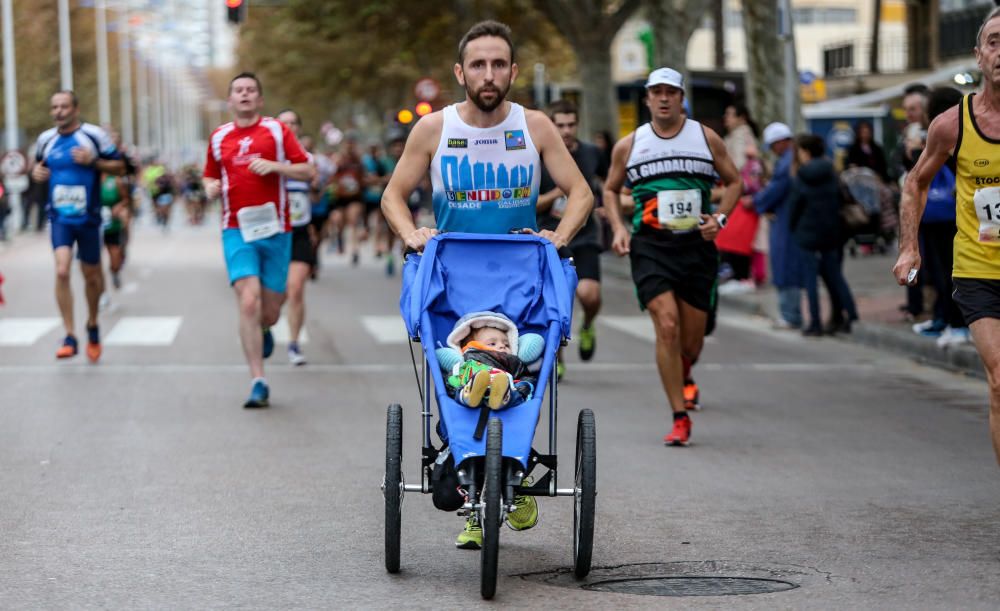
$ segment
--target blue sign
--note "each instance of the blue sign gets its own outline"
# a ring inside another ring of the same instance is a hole
[[[810,85],[816,81],[816,74],[810,71],[806,70],[807,71],[801,71],[799,75],[800,79],[800,83],[804,85]]]

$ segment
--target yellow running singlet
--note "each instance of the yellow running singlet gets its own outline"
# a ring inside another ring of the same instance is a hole
[[[956,154],[957,167],[956,180],[956,213],[957,231],[954,242],[954,259],[953,276],[959,278],[1000,279],[1000,140],[989,138],[980,130],[973,113],[973,94],[968,94],[959,106],[959,130]]]

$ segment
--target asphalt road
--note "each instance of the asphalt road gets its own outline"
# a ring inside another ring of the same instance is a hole
[[[308,286],[307,367],[291,368],[280,345],[267,366],[273,407],[255,412],[240,408],[250,383],[237,340],[235,301],[226,283],[217,230],[177,226],[168,234],[140,227],[134,240],[124,288],[100,318],[107,345],[99,366],[53,359],[61,338],[52,291],[52,264],[46,236],[23,236],[0,252],[6,304],[0,316],[0,608],[449,608],[478,606],[479,554],[452,547],[463,519],[434,509],[428,497],[408,492],[403,503],[402,573],[388,576],[382,565],[382,496],[386,404],[404,404],[404,473],[411,482],[419,477],[419,402],[397,306],[399,282],[368,257],[358,269],[328,253],[318,281]],[[562,573],[571,565],[572,503],[569,498],[541,499],[541,522],[529,532],[502,531],[497,604],[532,608],[918,608],[997,608],[1000,600],[1000,477],[987,434],[985,384],[838,340],[809,340],[771,330],[765,321],[725,311],[696,371],[706,409],[694,415],[693,445],[684,449],[663,446],[669,417],[652,361],[651,329],[622,280],[607,278],[595,360],[583,365],[569,348],[569,371],[560,389],[560,455],[572,457],[578,409],[594,409],[598,433],[597,534],[592,582],[628,576],[760,577],[784,580],[799,587],[771,594],[666,598],[582,589]],[[82,288],[77,281],[78,325],[83,332]]]

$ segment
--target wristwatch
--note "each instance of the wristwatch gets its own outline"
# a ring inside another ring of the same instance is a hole
[[[715,215],[715,217],[717,222],[721,228],[725,228],[727,223],[727,215],[723,213],[719,213]]]

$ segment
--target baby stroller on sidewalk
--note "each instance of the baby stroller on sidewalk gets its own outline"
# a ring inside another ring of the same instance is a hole
[[[849,192],[852,198],[863,207],[868,216],[868,222],[865,226],[855,229],[849,244],[849,252],[852,257],[856,256],[859,249],[865,252],[883,254],[888,251],[888,245],[894,241],[898,225],[898,217],[894,203],[893,192],[879,177],[873,170],[863,167],[854,167],[843,171],[840,175],[840,180]]]
[[[587,576],[591,564],[596,488],[596,437],[593,413],[588,409],[579,411],[573,486],[559,488],[556,444],[558,392],[555,367],[557,349],[569,336],[577,275],[570,260],[560,258],[551,242],[532,235],[490,235],[451,233],[437,236],[428,243],[422,255],[409,254],[403,269],[403,284],[400,307],[410,337],[423,347],[421,476],[419,483],[405,484],[402,473],[402,408],[397,403],[387,407],[386,471],[382,485],[385,504],[385,565],[390,574],[400,571],[401,502],[405,492],[434,493],[436,506],[438,494],[460,494],[458,515],[477,515],[482,528],[481,567],[481,597],[491,599],[496,590],[499,532],[516,495],[574,497],[573,561],[576,576]],[[518,406],[490,412],[485,435],[475,439],[481,410],[468,408],[449,397],[435,352],[465,312],[501,311],[523,332],[537,333],[546,340],[534,395]],[[433,479],[435,464],[446,449],[432,446],[432,392],[440,410],[439,432],[446,432],[447,449],[454,461],[453,490],[434,490],[447,485],[444,478]],[[548,452],[542,455],[531,448],[546,393],[549,416]],[[547,470],[539,477],[525,481],[539,465]]]

